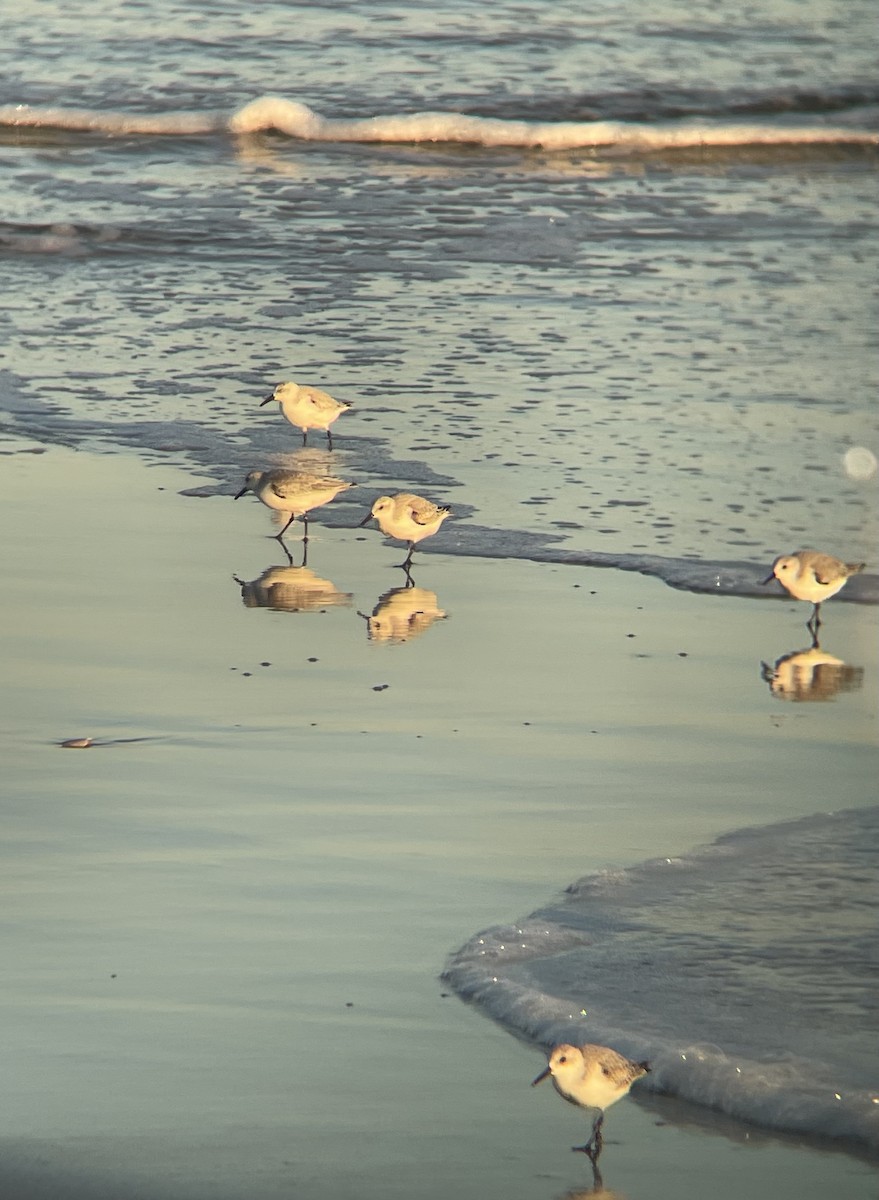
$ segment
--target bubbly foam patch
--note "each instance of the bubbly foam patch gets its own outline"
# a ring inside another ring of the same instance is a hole
[[[41,128],[100,133],[111,135],[138,135],[199,136],[223,130],[227,124],[224,118],[208,114],[141,114],[82,109],[69,109],[50,107],[37,107],[22,104],[16,105],[0,106],[0,126],[28,128]]]
[[[483,930],[452,956],[444,976],[461,995],[480,1004],[494,1019],[543,1044],[595,1041],[608,1044],[634,1059],[650,1059],[653,1072],[643,1084],[778,1130],[848,1139],[879,1150],[879,1097],[871,1049],[878,1033],[873,984],[879,960],[875,936],[879,826],[879,806],[737,831],[684,858],[659,858],[626,870],[589,876],[568,887],[564,896],[515,925]]]

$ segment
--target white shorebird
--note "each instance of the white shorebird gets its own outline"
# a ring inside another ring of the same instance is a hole
[[[409,552],[403,566],[408,567],[411,562],[415,544],[436,533],[445,519],[451,515],[450,509],[410,493],[401,493],[394,496],[382,496],[375,501],[369,514],[360,522],[361,527],[374,518],[378,521],[381,530],[387,537],[407,541]]]
[[[302,516],[305,528],[304,539],[308,538],[308,513],[313,509],[329,503],[341,492],[355,485],[333,477],[316,475],[283,469],[253,471],[248,474],[243,488],[235,496],[236,501],[251,490],[263,504],[280,513],[289,514],[289,519],[276,536],[280,541],[289,526],[297,516]]]
[[[839,592],[851,576],[864,570],[865,563],[846,563],[832,556],[813,550],[802,550],[791,554],[780,556],[774,561],[770,575],[763,582],[764,586],[776,578],[794,598],[812,603],[815,607],[806,627],[815,632],[821,623],[819,612],[822,603]]]
[[[567,1101],[579,1107],[597,1109],[598,1113],[594,1120],[590,1137],[585,1146],[572,1148],[587,1154],[594,1164],[600,1155],[603,1143],[602,1128],[605,1110],[628,1093],[633,1083],[651,1070],[647,1062],[636,1063],[607,1047],[588,1043],[579,1047],[568,1044],[559,1044],[551,1050],[547,1067],[531,1084],[535,1086],[550,1076],[556,1091]]]
[[[340,415],[350,409],[351,405],[340,402],[321,389],[289,381],[278,384],[270,395],[261,402],[260,407],[273,401],[279,402],[282,413],[286,420],[301,430],[303,435],[302,445],[307,445],[308,430],[312,428],[323,430],[327,435],[328,446],[332,450],[332,437],[330,426]]]

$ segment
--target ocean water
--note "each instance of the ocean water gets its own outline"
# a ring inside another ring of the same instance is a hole
[[[16,437],[112,453],[120,447],[191,470],[193,497],[235,494],[249,469],[307,461],[358,483],[315,521],[354,525],[378,493],[406,488],[451,505],[456,516],[423,550],[642,570],[689,591],[784,599],[759,583],[776,554],[810,544],[869,565],[834,602],[877,603],[879,411],[876,406],[879,117],[873,2],[734,4],[441,4],[161,4],[147,0],[135,6],[42,3],[5,12],[0,77],[0,261],[4,340],[0,411]],[[859,1069],[857,1034],[867,1035],[875,959],[850,947],[825,975],[825,942],[840,912],[860,951],[869,908],[863,851],[876,829],[846,815],[736,837],[702,856],[586,882],[562,905],[527,920],[524,959],[495,987],[478,938],[451,967],[456,985],[499,1019],[543,1041],[586,1007],[589,1029],[657,1060],[656,1085],[774,1127],[838,1135],[875,1146],[875,1088]],[[326,455],[319,437],[303,459],[296,434],[259,401],[283,378],[316,383],[355,406],[334,427],[336,452]],[[659,947],[649,1013],[606,981],[633,978],[646,942]],[[685,1035],[683,1016],[698,1026],[710,989],[737,997],[725,1034]],[[240,580],[245,604],[282,606],[283,579]],[[678,885],[699,889],[702,927],[688,933]],[[772,1036],[792,994],[803,1004],[780,1046]],[[391,612],[373,612],[374,639],[398,640]],[[801,1059],[812,1023],[827,1019],[813,1057]],[[745,886],[751,902],[736,931],[728,926]],[[492,972],[511,957],[490,933]],[[814,852],[831,834],[839,840],[818,871]],[[767,977],[769,941],[787,985]],[[795,698],[829,700],[839,689],[807,689]],[[614,968],[594,987],[596,953]],[[632,929],[613,924],[624,901]],[[680,965],[689,954],[702,991]]]
[[[478,553],[537,554],[685,573],[685,585],[746,592],[768,558],[811,541],[849,558],[869,558],[876,543],[875,199],[879,113],[871,5],[850,4],[842,15],[819,3],[713,7],[630,4],[411,7],[405,5],[224,5],[117,7],[43,5],[7,14],[0,105],[3,216],[0,233],[8,341],[2,404],[22,431],[71,444],[134,445],[146,453],[185,456],[203,489],[231,490],[243,473],[297,444],[260,400],[281,377],[319,383],[356,407],[337,427],[339,452],[372,496],[393,486],[439,491],[463,519],[444,533],[446,546]],[[856,580],[843,597],[877,596],[876,583]]]

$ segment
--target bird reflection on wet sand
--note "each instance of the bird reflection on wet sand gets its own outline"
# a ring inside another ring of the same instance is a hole
[[[332,582],[319,576],[305,565],[305,558],[300,566],[295,566],[286,546],[288,565],[267,567],[255,580],[246,581],[233,574],[233,578],[240,587],[242,602],[246,608],[268,608],[275,611],[296,612],[319,612],[331,607],[350,606],[353,600],[353,594],[338,591]]]
[[[439,608],[437,596],[434,592],[416,586],[411,580],[405,586],[389,590],[380,597],[371,616],[359,613],[367,623],[368,640],[390,644],[400,644],[421,636],[437,621],[447,617],[447,613]]]
[[[593,1162],[592,1167],[593,1181],[592,1186],[584,1189],[576,1188],[565,1193],[559,1200],[627,1200],[623,1193],[610,1189],[606,1187],[597,1164]]]
[[[791,651],[779,657],[773,665],[766,662],[761,662],[761,677],[768,685],[773,696],[779,699],[800,702],[833,700],[839,693],[856,691],[863,686],[864,668],[850,665],[821,649],[816,635],[810,647]]]

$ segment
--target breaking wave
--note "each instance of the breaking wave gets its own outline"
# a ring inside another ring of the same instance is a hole
[[[685,858],[660,858],[630,869],[590,876],[569,887],[563,898],[517,924],[479,932],[451,958],[444,976],[462,997],[475,1001],[494,1019],[541,1044],[594,1041],[609,1044],[636,1060],[650,1058],[653,1069],[645,1085],[775,1130],[845,1140],[879,1152],[879,1092],[875,982],[879,959],[875,930],[879,892],[879,807],[812,817],[732,834]]]
[[[246,104],[230,117],[222,114],[146,114],[8,105],[0,108],[0,126],[15,128],[41,128],[100,133],[110,136],[202,136],[225,132],[238,136],[274,131],[294,139],[313,142],[404,143],[436,143],[559,150],[598,148],[634,153],[702,147],[845,145],[872,146],[879,144],[879,131],[840,126],[750,123],[707,118],[634,122],[615,120],[531,121],[441,112],[342,118],[325,117],[299,101],[267,96]]]

